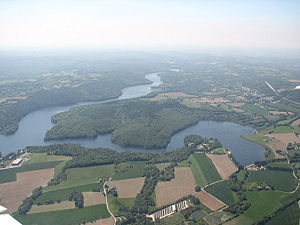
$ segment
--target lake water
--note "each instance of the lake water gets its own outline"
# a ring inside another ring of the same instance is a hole
[[[264,149],[257,145],[247,141],[241,138],[240,135],[254,133],[254,129],[237,124],[228,122],[206,121],[201,121],[197,124],[181,131],[172,136],[171,140],[166,149],[155,149],[157,150],[134,148],[123,148],[111,142],[111,134],[101,135],[94,139],[88,139],[64,140],[44,142],[44,135],[53,125],[51,122],[51,117],[60,112],[66,111],[75,106],[94,104],[98,104],[120,100],[135,98],[145,96],[151,92],[151,87],[159,85],[162,83],[157,73],[152,73],[145,76],[152,82],[152,84],[131,86],[123,89],[121,97],[104,101],[79,103],[74,105],[54,107],[42,109],[31,113],[26,116],[20,121],[18,130],[14,134],[7,136],[0,135],[0,151],[6,154],[12,152],[22,149],[30,145],[47,145],[57,143],[75,143],[87,147],[99,147],[110,148],[119,151],[157,152],[170,151],[177,149],[183,146],[183,141],[185,136],[191,134],[198,134],[205,137],[214,137],[219,139],[223,145],[232,151],[235,158],[243,165],[247,165],[264,158]]]

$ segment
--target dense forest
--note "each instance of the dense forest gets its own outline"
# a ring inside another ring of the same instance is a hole
[[[160,148],[166,147],[170,140],[172,135],[177,132],[202,120],[231,121],[243,124],[258,126],[265,121],[254,121],[252,117],[238,113],[206,108],[196,109],[187,107],[176,100],[159,101],[137,100],[130,100],[119,102],[115,102],[98,105],[93,105],[77,107],[73,108],[69,111],[58,114],[52,117],[52,121],[57,124],[46,134],[45,140],[50,140],[72,138],[94,138],[100,134],[112,133],[112,142],[124,147],[133,146],[147,149]]]

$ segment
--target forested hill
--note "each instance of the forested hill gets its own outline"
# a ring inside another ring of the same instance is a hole
[[[162,148],[166,147],[170,140],[172,135],[177,132],[202,120],[212,120],[233,121],[246,124],[249,124],[252,118],[239,113],[217,110],[213,108],[205,107],[198,109],[186,107],[177,100],[156,101],[140,100],[131,100],[108,103],[104,104],[75,107],[68,111],[53,116],[52,121],[57,124],[51,130],[47,132],[45,139],[49,140],[73,138],[94,138],[99,134],[112,133],[112,141],[117,144],[124,147],[138,147],[147,149],[156,148]]]
[[[48,90],[42,90],[32,94],[32,95],[25,99],[13,104],[8,104],[0,106],[0,135],[7,135],[13,133],[17,130],[19,121],[26,115],[31,112],[42,108],[60,105],[75,104],[73,103],[88,101],[98,101],[118,97],[121,93],[122,89],[128,86],[145,83],[150,83],[150,81],[144,78],[145,73],[141,74],[136,74],[132,73],[123,77],[118,73],[114,74],[106,75],[95,81],[87,81],[83,83],[78,87],[71,87],[55,88]]]

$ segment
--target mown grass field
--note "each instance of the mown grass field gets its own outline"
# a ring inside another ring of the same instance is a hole
[[[48,155],[45,153],[34,153],[30,155],[30,160],[25,162],[24,165],[32,164],[37,163],[47,162],[56,161],[62,161],[69,160],[73,157],[57,155]]]
[[[223,202],[228,205],[230,205],[236,202],[237,201],[237,197],[236,193],[231,190],[230,185],[231,180],[226,180],[221,182],[220,182],[207,187],[205,190],[209,193],[211,194],[222,201]]]
[[[268,166],[279,168],[291,169],[291,165],[287,163],[289,162],[286,161],[282,161],[278,162],[274,162],[268,163]]]
[[[78,208],[74,209],[70,209],[50,212],[30,214],[24,215],[14,215],[14,217],[24,225],[57,225],[78,224],[82,224],[88,221],[100,219],[104,218],[108,218],[110,215],[107,210],[105,204],[99,205],[86,207],[79,209]]]
[[[44,192],[39,198],[35,200],[35,204],[41,203],[46,201],[48,200],[52,200],[56,201],[61,200],[61,201],[68,200],[69,197],[72,192],[86,192],[91,191],[95,188],[101,188],[102,191],[103,184],[101,183],[92,183],[94,184],[90,184],[78,186],[70,188],[65,188],[52,191]]]
[[[196,154],[191,155],[189,159],[192,162],[191,167],[195,181],[198,186],[205,186],[205,185],[221,179],[220,175],[219,174],[212,161],[204,154],[198,153],[194,153]]]
[[[30,164],[21,166],[22,167],[14,168],[10,169],[0,170],[0,183],[4,183],[16,181],[16,174],[20,172],[24,172],[36,170],[46,169],[55,167],[63,161],[49,161],[51,162],[46,162]]]
[[[299,208],[298,203],[295,203],[288,207],[284,210],[280,212],[279,213],[278,215],[274,216],[271,220],[266,223],[266,225],[281,225],[285,224],[294,225],[299,225],[300,217],[300,212]]]
[[[295,187],[297,183],[297,181],[294,177],[292,173],[293,172],[274,170],[265,170],[263,171],[252,171],[249,176],[246,182],[263,182],[273,187],[277,190],[285,191],[288,192],[294,190]]]
[[[268,215],[275,211],[276,209],[280,208],[283,204],[280,200],[284,199],[289,194],[272,191],[255,191],[251,192],[246,192],[246,196],[249,201],[250,201],[251,205],[249,209],[245,211],[242,215],[233,220],[237,221],[236,225],[237,224],[250,225],[262,218],[266,215]]]
[[[227,152],[225,148],[217,148],[213,150],[212,149],[212,153],[219,154],[226,154]]]

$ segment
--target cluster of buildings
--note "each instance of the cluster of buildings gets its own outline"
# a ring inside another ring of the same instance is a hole
[[[187,200],[184,200],[178,203],[173,204],[162,209],[150,215],[148,215],[146,216],[150,218],[154,221],[158,219],[162,219],[163,218],[171,215],[175,213],[185,209],[189,207]]]

